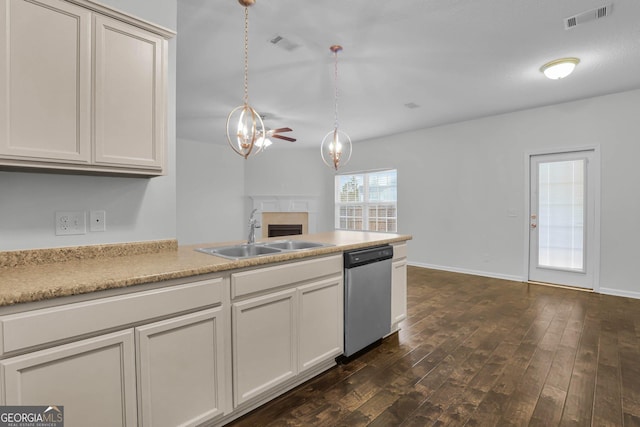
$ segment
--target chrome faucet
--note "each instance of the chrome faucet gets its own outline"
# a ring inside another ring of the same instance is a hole
[[[247,244],[254,244],[255,242],[255,229],[257,228],[261,228],[261,226],[258,221],[258,220],[254,218],[254,216],[258,209],[253,209],[250,216],[249,221],[249,232]]]

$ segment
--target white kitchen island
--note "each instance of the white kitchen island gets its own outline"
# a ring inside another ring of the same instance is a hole
[[[336,232],[290,237],[333,245],[315,249],[240,260],[229,260],[197,252],[193,249],[211,244],[177,247],[165,243],[156,253],[146,253],[136,246],[134,255],[114,247],[98,250],[110,256],[96,255],[96,248],[37,251],[0,252],[0,302],[0,321],[2,325],[0,363],[4,391],[0,405],[55,404],[64,406],[67,426],[90,425],[222,425],[335,365],[335,357],[342,353],[343,291],[342,254],[345,250],[393,243],[395,250],[391,324],[396,326],[406,305],[406,242],[412,236],[381,233]]]

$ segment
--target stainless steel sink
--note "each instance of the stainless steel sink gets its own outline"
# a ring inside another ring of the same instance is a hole
[[[238,245],[223,247],[199,248],[198,251],[212,255],[219,256],[230,259],[237,259],[254,257],[273,254],[280,253],[280,249],[268,247],[261,245],[256,245],[242,244]]]
[[[288,240],[280,240],[268,242],[252,244],[243,244],[221,247],[198,248],[197,251],[229,259],[243,259],[269,255],[274,255],[280,253],[291,252],[335,245],[308,241]]]
[[[315,248],[327,246],[332,246],[332,245],[308,241],[288,240],[283,241],[278,241],[268,242],[264,244],[267,247],[276,248],[284,250],[299,250]]]

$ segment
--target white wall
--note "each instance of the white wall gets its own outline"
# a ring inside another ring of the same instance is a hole
[[[601,150],[601,239],[600,292],[631,296],[640,298],[640,287],[634,266],[640,239],[640,198],[637,194],[640,172],[637,162],[640,157],[640,121],[637,114],[640,103],[640,90],[518,112],[382,138],[355,145],[349,170],[358,170],[394,167],[398,169],[399,231],[415,236],[409,247],[409,260],[415,264],[521,280],[527,277],[524,261],[525,255],[525,153],[537,150],[600,145]],[[515,217],[508,216],[509,211],[517,213]]]
[[[0,172],[0,250],[10,250],[163,239],[176,237],[175,140],[175,114],[176,38],[169,41],[168,110],[168,176],[149,179],[135,178],[102,177],[37,173]],[[177,0],[101,0],[101,3],[135,15],[141,18],[175,30],[177,23]],[[75,236],[55,236],[54,225],[55,212],[64,210],[106,210],[107,231]]]
[[[389,168],[398,168],[399,232],[413,235],[414,239],[409,243],[409,259],[412,264],[517,280],[526,280],[525,243],[527,216],[525,209],[525,161],[527,152],[599,145],[601,154],[601,258],[599,284],[599,292],[640,298],[640,287],[633,268],[640,234],[637,222],[640,217],[640,197],[636,196],[640,173],[636,164],[640,156],[640,122],[637,118],[637,107],[640,103],[640,90],[491,117],[376,139],[355,144],[352,160],[341,172]],[[321,231],[333,229],[333,173],[320,162],[316,148],[307,150],[285,150],[276,156],[250,159],[245,172],[245,195],[318,194],[325,214]]]
[[[233,152],[227,145],[178,139],[177,146],[177,232],[179,244],[190,244],[218,242],[244,239],[246,225],[244,188],[245,184],[245,164],[254,159],[246,160]]]
[[[177,163],[178,177],[177,184],[178,240],[180,244],[190,244],[244,240],[247,235],[247,223],[252,207],[251,196],[311,196],[318,199],[317,232],[333,230],[333,171],[322,163],[318,148],[268,149],[256,156],[245,160],[230,149],[227,144],[198,142],[179,139],[178,143]]]

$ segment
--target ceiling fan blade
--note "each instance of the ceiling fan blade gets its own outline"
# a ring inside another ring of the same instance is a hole
[[[296,140],[296,139],[285,136],[280,135],[276,134],[269,136],[272,138],[276,138],[292,142],[295,142]]]
[[[292,130],[291,128],[285,127],[286,128],[281,128],[275,129],[268,131],[271,132],[273,134],[287,132],[291,132]]]

